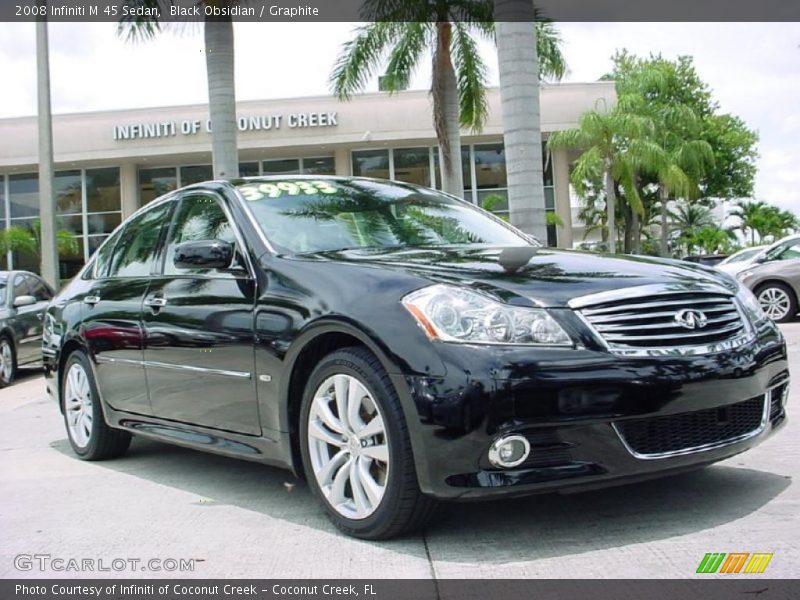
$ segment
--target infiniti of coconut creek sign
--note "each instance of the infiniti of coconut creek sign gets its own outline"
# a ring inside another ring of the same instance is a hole
[[[169,120],[154,122],[144,122],[113,125],[113,140],[127,140],[171,137],[181,135],[190,136],[202,132],[211,133],[210,120],[202,121],[198,119],[184,119],[182,120]],[[286,127],[293,129],[327,127],[338,127],[337,112],[301,112],[303,113],[275,114],[256,116],[242,116],[237,119],[239,131],[262,131],[276,130]]]

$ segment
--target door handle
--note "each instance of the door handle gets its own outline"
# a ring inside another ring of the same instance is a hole
[[[91,296],[85,296],[83,300],[83,302],[90,305],[94,305],[98,303],[100,301],[100,297],[95,295]]]
[[[167,299],[164,297],[149,297],[144,300],[144,304],[149,307],[154,308],[161,308],[167,304]]]

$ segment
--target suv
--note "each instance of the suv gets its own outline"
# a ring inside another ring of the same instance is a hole
[[[63,413],[70,444],[80,459],[97,460],[122,456],[134,435],[289,468],[304,478],[334,523],[348,534],[369,539],[387,538],[424,525],[440,499],[475,499],[612,485],[680,472],[731,457],[758,444],[783,424],[789,377],[784,339],[750,292],[727,275],[681,261],[607,256],[543,248],[532,238],[466,201],[415,185],[359,178],[290,176],[198,184],[171,193],[145,206],[121,225],[48,308],[44,339],[47,388]]]

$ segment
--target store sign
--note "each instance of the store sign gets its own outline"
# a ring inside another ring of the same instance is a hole
[[[172,137],[180,135],[185,136],[198,135],[201,131],[211,133],[210,119],[203,122],[197,119],[186,119],[177,121],[173,120],[144,123],[121,124],[113,126],[113,139],[118,141]],[[258,116],[244,116],[238,118],[238,128],[240,132],[278,130],[284,127],[295,129],[326,127],[338,127],[337,112],[306,112],[307,113],[274,114]]]

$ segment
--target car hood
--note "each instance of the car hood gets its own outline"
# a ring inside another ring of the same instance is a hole
[[[506,300],[515,295],[532,300],[540,306],[563,307],[572,299],[592,294],[631,287],[657,284],[716,285],[735,291],[736,283],[727,276],[710,268],[681,261],[633,256],[618,256],[543,248],[450,248],[365,249],[324,252],[313,255],[318,259],[374,268],[378,267],[400,274],[422,277],[432,281],[467,285],[493,292]]]

